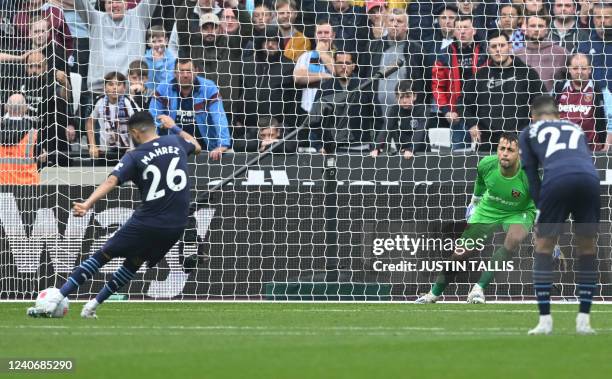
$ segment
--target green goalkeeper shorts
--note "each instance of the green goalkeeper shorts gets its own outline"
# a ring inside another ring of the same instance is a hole
[[[462,238],[487,238],[493,232],[501,227],[506,233],[511,225],[522,225],[527,231],[531,230],[535,220],[535,211],[530,210],[518,213],[509,213],[505,214],[498,212],[489,212],[477,206],[475,211],[468,221],[468,226],[462,235]]]

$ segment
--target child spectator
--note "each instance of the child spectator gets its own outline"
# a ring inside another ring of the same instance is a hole
[[[142,60],[136,60],[131,62],[128,68],[128,80],[129,94],[140,109],[148,109],[149,104],[154,92],[154,91],[146,87],[146,83],[149,82],[149,69],[147,63]]]
[[[417,97],[413,87],[413,82],[408,79],[403,79],[397,84],[396,91],[396,96],[399,107],[399,112],[397,116],[397,122],[389,123],[389,125],[394,125],[398,130],[385,130],[377,132],[374,149],[370,153],[371,157],[376,157],[385,150],[385,145],[389,138],[389,134],[393,132],[395,141],[399,146],[400,154],[406,159],[412,159],[415,152],[425,152],[425,126],[426,122],[425,113],[425,106],[420,104],[415,104]]]
[[[147,89],[154,92],[156,87],[161,84],[170,82],[174,77],[174,68],[176,58],[172,52],[167,48],[168,44],[168,39],[165,31],[161,25],[154,25],[149,30],[149,47],[145,53],[144,59],[149,67],[148,80],[145,84]]]
[[[96,101],[93,111],[86,124],[89,151],[91,158],[99,158],[101,151],[106,155],[112,151],[121,156],[129,149],[134,147],[133,143],[129,135],[127,125],[128,120],[131,115],[140,110],[129,96],[125,95],[125,89],[126,77],[122,74],[118,72],[110,72],[104,78],[105,82],[104,87],[105,94]]]
[[[233,147],[235,151],[246,152],[262,152],[268,149],[269,146],[279,141],[288,131],[276,118],[267,116],[261,116],[258,121],[257,128],[247,128],[245,139],[235,140]],[[291,153],[295,152],[297,146],[296,141],[287,141],[277,152]]]

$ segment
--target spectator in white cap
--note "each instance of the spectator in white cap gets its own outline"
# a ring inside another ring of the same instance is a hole
[[[228,116],[228,121],[232,121],[233,102],[239,99],[240,95],[242,69],[241,50],[229,48],[227,36],[220,33],[220,19],[216,14],[209,12],[201,15],[199,22],[201,30],[196,35],[189,32],[187,23],[178,23],[179,41],[190,41],[188,45],[181,44],[179,50],[179,57],[189,58],[193,60],[196,71],[215,83],[219,88],[219,93],[223,102],[225,111]]]

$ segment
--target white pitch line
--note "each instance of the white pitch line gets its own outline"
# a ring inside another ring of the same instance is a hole
[[[356,308],[352,309],[334,308],[328,309],[324,308],[302,309],[290,308],[286,309],[280,308],[269,308],[250,310],[253,313],[351,313],[431,313],[527,313],[525,314],[537,313],[537,308],[529,309],[495,309],[489,308],[485,305],[482,309],[466,309],[463,307],[459,307],[452,309],[445,309],[438,306],[407,304],[403,308],[393,309],[376,309],[372,307]],[[205,308],[190,310],[201,313],[244,313],[244,309],[239,308],[231,309]],[[185,308],[175,309],[161,308],[139,308],[139,311],[162,313],[166,313],[185,312]],[[562,309],[557,309],[553,306],[552,313],[576,313],[576,310]],[[599,313],[608,314],[612,313],[612,309],[593,309],[590,313]],[[5,312],[0,306],[0,314]],[[573,306],[577,304],[567,304]],[[467,304],[461,304],[467,307]]]
[[[124,326],[110,325],[106,326],[100,325],[89,325],[85,326],[71,325],[18,325],[14,326],[6,325],[0,325],[0,329],[59,329],[68,330],[81,329],[90,330],[94,329],[107,330],[184,330],[188,331],[201,330],[229,330],[258,331],[286,329],[289,330],[314,330],[345,331],[361,331],[384,330],[424,331],[443,331],[447,329],[439,327],[416,327],[404,326],[396,327],[374,326],[350,326],[314,327],[304,326],[288,327],[248,326],[231,325],[189,326],[182,325],[146,326],[128,325]]]
[[[304,337],[327,336],[346,336],[346,333],[320,332],[322,333],[310,332],[293,332],[279,331],[251,332],[246,336],[244,332],[230,331],[209,331],[205,333],[197,332],[192,333],[193,336],[206,336],[243,337],[247,336],[254,337]],[[520,332],[488,333],[487,334],[472,332],[429,332],[426,336],[442,337],[465,336],[474,337],[493,336],[497,337],[526,335],[525,331]],[[414,337],[415,333],[403,332],[363,332],[358,336],[371,337]],[[70,336],[97,337],[110,337],[117,336],[117,333],[99,331],[89,332],[71,332]],[[166,337],[174,336],[184,338],[186,334],[176,332],[166,332],[161,336]],[[142,336],[142,333],[132,332],[122,332],[120,336],[131,336],[135,337]],[[66,333],[54,332],[49,332],[48,335],[52,336],[65,337]],[[159,335],[153,334],[149,333],[149,335]]]
[[[132,303],[141,304],[145,303],[156,304],[182,304],[261,304],[265,304],[277,306],[282,306],[287,304],[324,305],[352,304],[353,305],[386,305],[390,304],[395,305],[414,305],[414,300],[410,301],[406,300],[376,301],[350,300],[319,300],[315,301],[307,300],[230,300],[169,300],[165,299],[151,300],[138,300],[119,301],[108,301],[114,303],[120,302],[123,303]],[[486,303],[492,305],[498,304],[519,306],[522,305],[534,305],[538,303],[534,300],[510,301],[491,300]],[[551,304],[578,304],[578,300],[572,299],[570,300],[551,300]],[[33,303],[35,299],[27,300],[0,300],[0,305],[4,303]],[[465,301],[446,301],[438,301],[438,304],[466,304]],[[604,301],[594,300],[593,305],[612,305],[612,301]],[[74,300],[74,303],[85,303],[89,300]]]
[[[280,312],[295,313],[357,313],[379,312],[390,313],[434,313],[438,312],[457,313],[538,313],[536,308],[525,310],[493,309],[441,309],[437,308],[433,309],[425,305],[415,305],[415,308],[403,309],[313,309],[270,309],[254,310],[251,312],[272,312],[276,313]],[[244,309],[208,309],[202,308],[194,312],[212,312],[216,313],[229,312],[238,312],[243,313]],[[184,309],[142,308],[140,310],[151,312],[184,312]],[[576,313],[576,310],[555,310],[553,306],[552,313]],[[612,310],[592,310],[591,313],[612,313]]]
[[[258,326],[222,325],[196,326],[175,325],[159,326],[152,325],[148,326],[127,325],[123,326],[111,325],[106,326],[100,325],[0,325],[0,329],[14,329],[29,330],[33,329],[65,331],[85,331],[85,334],[92,333],[116,331],[158,331],[165,332],[170,331],[206,332],[238,332],[261,333],[321,333],[334,332],[338,333],[353,332],[392,334],[414,332],[427,332],[444,334],[451,333],[489,334],[523,332],[526,328],[514,327],[480,327],[456,329],[439,327],[422,327],[400,326],[396,327],[378,326],[306,326],[284,327]],[[612,328],[596,328],[601,332],[611,332]]]
[[[349,313],[425,313],[519,313],[523,313],[528,314],[537,313],[537,309],[492,309],[485,306],[481,309],[467,309],[463,308],[449,309],[444,309],[437,306],[417,305],[413,304],[413,308],[409,305],[401,309],[375,309],[371,308],[367,309],[363,308],[355,309],[327,309],[323,308],[313,309],[287,309],[269,308],[258,310],[249,310],[253,313]],[[233,309],[221,309],[215,308],[211,309],[204,308],[191,311],[203,313],[244,313],[244,310],[239,308]],[[184,308],[179,309],[149,308],[139,308],[139,311],[162,313],[186,312]],[[555,309],[553,305],[552,313],[576,313],[576,310],[560,309]],[[608,314],[612,313],[612,309],[599,310],[595,309],[590,312]],[[0,314],[4,312],[0,306]]]

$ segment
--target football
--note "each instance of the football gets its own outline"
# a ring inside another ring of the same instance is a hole
[[[36,308],[45,308],[48,297],[52,297],[59,296],[59,289],[54,287],[50,287],[40,292],[37,297],[35,305]],[[51,316],[51,317],[56,318],[61,318],[65,316],[68,312],[69,308],[69,301],[67,297],[60,302]]]

